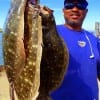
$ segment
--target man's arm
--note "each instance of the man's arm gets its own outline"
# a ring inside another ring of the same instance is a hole
[[[97,63],[97,74],[99,82],[100,80],[100,36],[97,36],[97,46],[99,54],[99,59]]]

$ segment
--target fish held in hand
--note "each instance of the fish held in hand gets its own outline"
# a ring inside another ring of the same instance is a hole
[[[26,59],[25,55],[26,57],[25,53],[24,44],[23,39],[24,41],[24,12],[26,4],[26,0],[13,0],[11,6],[10,10],[9,11],[8,16],[6,21],[5,26],[3,37],[3,47],[4,59],[4,63],[6,67],[7,74],[9,82],[15,82],[13,81],[17,78],[15,77],[18,77],[22,70],[25,64],[25,57]]]
[[[66,70],[67,70],[68,60],[69,59],[68,50],[62,38],[60,37],[58,32],[57,32],[55,20],[53,14],[53,10],[50,9],[44,6],[45,7],[41,7],[41,11],[40,14],[42,18],[42,23],[43,39],[43,49],[41,62],[40,71],[40,82],[39,95],[37,99],[38,100],[51,100],[50,95],[49,97],[49,93],[58,88],[60,85],[62,81]]]
[[[18,79],[16,80],[15,81],[15,89],[17,93],[19,98],[22,98],[19,100],[33,100],[32,97],[36,97],[36,96],[38,93],[39,88],[40,84],[40,65],[42,53],[42,31],[41,18],[39,14],[39,11],[38,6],[34,5],[32,5],[29,3],[26,8],[25,13],[25,25],[24,42],[25,48],[26,60],[25,64],[26,64]],[[20,90],[18,89],[21,88]],[[24,97],[23,95],[24,93]]]

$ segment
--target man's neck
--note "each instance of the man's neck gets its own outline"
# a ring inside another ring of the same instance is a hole
[[[80,26],[73,26],[66,24],[63,25],[72,30],[78,31],[81,31],[82,29],[82,27]]]

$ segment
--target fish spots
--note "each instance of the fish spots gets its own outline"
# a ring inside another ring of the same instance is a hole
[[[37,48],[37,45],[32,45],[32,48]],[[36,41],[36,40],[35,39],[35,41]]]
[[[30,60],[28,63],[29,66],[33,64],[32,63]]]
[[[15,53],[12,49],[8,48],[8,52],[14,55],[15,55]]]

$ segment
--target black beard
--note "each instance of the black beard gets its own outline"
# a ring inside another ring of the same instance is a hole
[[[79,22],[71,21],[66,20],[66,23],[71,26],[81,26],[82,24],[82,22],[78,21]]]

